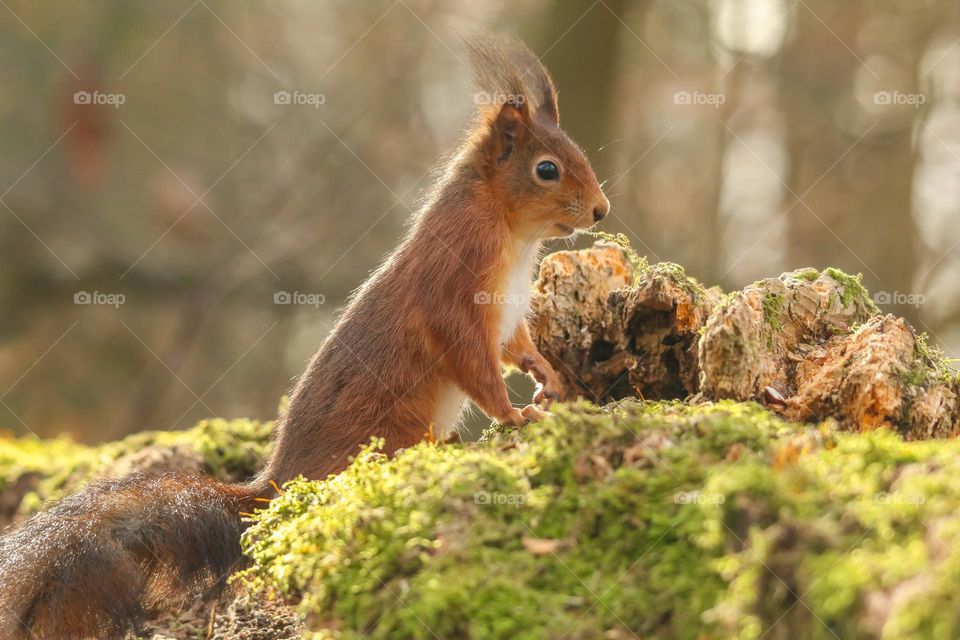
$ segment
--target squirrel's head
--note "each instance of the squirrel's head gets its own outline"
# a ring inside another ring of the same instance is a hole
[[[475,101],[478,107],[472,161],[476,171],[491,190],[496,201],[505,203],[504,212],[512,229],[539,238],[567,236],[591,226],[607,215],[610,206],[584,153],[560,128],[556,89],[548,73],[535,55],[519,43],[501,43],[482,38],[470,38],[465,41],[469,54],[476,88]]]

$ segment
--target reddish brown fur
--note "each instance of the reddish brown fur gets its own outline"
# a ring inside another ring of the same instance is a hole
[[[530,274],[518,261],[536,251],[542,238],[568,235],[605,215],[609,206],[582,151],[560,130],[554,85],[536,58],[524,48],[473,40],[467,42],[478,90],[504,99],[484,106],[458,154],[454,157],[401,245],[360,288],[295,388],[288,410],[280,417],[272,457],[261,475],[244,489],[176,477],[155,486],[134,478],[114,485],[95,485],[8,535],[0,544],[7,551],[22,543],[16,561],[0,561],[0,605],[6,605],[12,615],[0,608],[0,630],[23,629],[20,620],[41,638],[113,637],[172,592],[171,576],[190,581],[191,592],[223,577],[223,558],[238,556],[239,513],[253,496],[271,496],[270,481],[283,482],[300,475],[318,480],[343,469],[358,448],[374,437],[384,438],[388,453],[418,443],[432,427],[443,432],[451,426],[434,424],[444,394],[455,386],[498,422],[518,426],[541,413],[535,406],[520,410],[511,405],[500,369],[504,363],[530,372],[543,385],[535,400],[546,404],[560,394],[556,373],[535,348],[522,316],[508,335],[500,336],[501,314],[513,311],[500,304],[477,304],[478,295],[508,296],[518,284],[529,289]],[[535,177],[534,168],[545,157],[558,164],[561,179],[548,183]],[[87,509],[83,527],[72,523],[69,514],[74,502]],[[217,550],[182,549],[190,541],[219,541]],[[104,589],[88,588],[99,574],[109,577]],[[42,530],[60,527],[59,547]],[[184,531],[189,533],[167,540],[157,532]],[[124,498],[118,503],[106,492],[121,491]],[[212,531],[205,538],[198,526]]]
[[[136,475],[117,480],[96,482],[32,518],[0,539],[0,638],[6,640],[90,638],[118,638],[150,613],[187,604],[194,598],[219,591],[224,577],[239,567],[242,559],[239,538],[242,528],[238,512],[255,508],[247,488],[220,484],[209,477],[178,474],[152,476]]]
[[[261,477],[283,481],[299,475],[317,479],[342,470],[351,454],[372,437],[384,437],[388,453],[417,443],[429,429],[441,389],[452,381],[487,414],[503,424],[523,424],[528,418],[511,405],[501,371],[502,362],[531,370],[547,388],[540,396],[560,394],[555,373],[531,341],[524,321],[513,336],[499,336],[500,308],[494,304],[476,304],[477,293],[507,294],[504,282],[522,250],[548,236],[567,235],[557,224],[573,229],[593,225],[595,208],[605,214],[609,206],[583,153],[556,124],[556,97],[547,73],[526,49],[469,42],[479,91],[516,100],[486,108],[402,244],[357,293],[295,389],[288,412],[281,418],[274,455]],[[545,186],[533,178],[534,163],[544,155],[556,159],[562,170],[560,183]],[[519,78],[526,76],[539,77],[534,95]],[[537,107],[544,104],[553,105],[545,111]]]

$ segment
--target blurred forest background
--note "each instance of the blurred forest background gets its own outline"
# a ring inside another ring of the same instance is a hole
[[[956,0],[281,0],[64,1],[0,0],[0,428],[102,442],[142,428],[183,428],[208,415],[272,418],[279,399],[324,337],[346,297],[396,244],[438,157],[452,148],[474,105],[459,35],[479,30],[519,36],[544,58],[558,84],[564,126],[589,154],[614,206],[602,228],[623,233],[652,260],[675,260],[703,282],[733,288],[801,266],[835,266],[861,274],[883,309],[906,317],[952,355],[960,354],[960,8]]]

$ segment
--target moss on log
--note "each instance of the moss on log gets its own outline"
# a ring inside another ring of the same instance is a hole
[[[705,324],[701,345],[700,374],[704,395],[713,398],[747,399],[760,397],[766,387],[772,387],[783,395],[793,395],[796,387],[795,374],[796,365],[813,346],[866,320],[878,312],[859,281],[834,270],[819,272],[813,269],[805,269],[760,281],[728,296],[713,311]]]

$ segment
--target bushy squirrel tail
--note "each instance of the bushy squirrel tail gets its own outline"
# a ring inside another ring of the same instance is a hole
[[[224,484],[205,476],[176,473],[157,475],[132,475],[121,479],[97,481],[12,529],[0,539],[0,638],[18,640],[122,638],[153,613],[179,607],[196,599],[218,592],[243,559],[239,542],[243,526],[241,513],[253,510],[256,492],[252,487]]]

